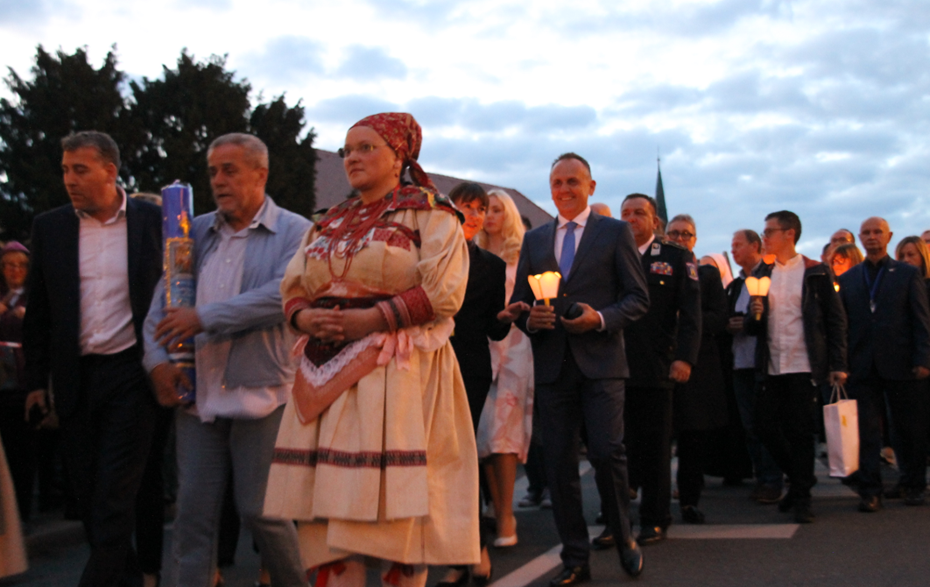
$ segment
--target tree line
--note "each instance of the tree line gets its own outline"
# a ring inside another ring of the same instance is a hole
[[[305,131],[304,110],[300,102],[289,108],[283,96],[252,106],[250,83],[226,69],[226,57],[214,55],[201,62],[183,49],[174,69],[164,65],[160,78],[132,80],[118,67],[115,45],[98,69],[89,63],[86,48],[79,48],[72,54],[47,52],[39,45],[29,80],[22,77],[11,68],[4,80],[14,99],[0,99],[0,239],[27,239],[35,215],[70,202],[61,180],[61,137],[78,130],[97,130],[109,133],[121,148],[120,184],[128,191],[158,192],[176,179],[193,185],[195,214],[214,210],[206,164],[206,150],[212,140],[228,132],[252,132],[269,146],[270,168],[267,191],[279,205],[309,217],[314,209],[315,156],[313,128]]]

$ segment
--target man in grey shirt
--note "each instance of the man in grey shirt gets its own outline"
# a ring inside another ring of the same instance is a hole
[[[231,471],[238,512],[252,532],[275,586],[307,585],[298,550],[296,530],[290,521],[263,517],[262,511],[272,453],[282,413],[293,383],[295,364],[289,359],[293,338],[285,323],[279,289],[280,279],[310,224],[306,219],[277,207],[264,191],[268,173],[268,148],[255,136],[233,132],[215,139],[208,149],[208,166],[217,211],[194,218],[192,232],[195,244],[196,307],[163,309],[164,293],[160,285],[145,324],[145,366],[150,372],[160,403],[167,406],[179,406],[178,385],[186,382],[181,370],[170,363],[164,347],[195,336],[197,379],[195,404],[176,411],[179,479],[178,511],[174,536],[174,556],[181,586],[210,584],[215,566],[214,556],[220,506]]]

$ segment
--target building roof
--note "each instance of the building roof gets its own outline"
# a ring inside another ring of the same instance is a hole
[[[319,209],[331,207],[343,201],[352,190],[346,178],[342,160],[335,152],[320,149],[316,149],[317,158],[315,187],[316,191],[316,207]],[[487,190],[494,189],[501,189],[512,197],[521,215],[526,216],[534,228],[552,220],[552,216],[517,190],[478,181],[478,183]],[[470,179],[464,179],[433,173],[427,173],[441,193],[447,194],[454,186],[463,181],[475,181]]]

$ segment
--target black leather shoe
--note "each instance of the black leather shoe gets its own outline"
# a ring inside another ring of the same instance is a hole
[[[789,491],[782,499],[778,501],[778,508],[779,512],[786,513],[790,511],[794,508],[795,498]]]
[[[871,496],[863,496],[858,505],[858,511],[865,513],[875,513],[882,509],[882,504],[881,497],[877,495]]]
[[[923,490],[915,489],[904,490],[904,504],[908,506],[920,506],[925,504],[925,493]]]
[[[470,576],[468,568],[455,568],[459,573],[456,579],[451,581],[445,580],[440,581],[435,584],[435,587],[461,587],[468,584]]]
[[[893,487],[885,491],[884,492],[884,499],[900,499],[904,496],[904,492],[900,484],[901,483],[896,483]]]
[[[646,527],[641,528],[637,541],[639,545],[644,546],[658,543],[666,539],[666,531],[662,527],[656,526]]]
[[[682,506],[681,511],[682,519],[686,522],[692,524],[703,524],[705,521],[705,516],[703,512],[696,507],[688,505],[690,506]]]
[[[635,541],[631,539],[629,543],[620,547],[619,552],[621,566],[626,573],[633,578],[637,577],[642,573],[643,567],[643,556],[641,550]]]
[[[483,576],[472,573],[472,583],[477,587],[485,587],[491,583],[493,575],[493,566],[489,570],[488,574]]]
[[[551,587],[565,587],[591,580],[590,570],[587,565],[572,567],[564,567],[560,573],[548,582]]]
[[[814,522],[815,517],[811,509],[810,498],[802,499],[804,498],[795,500],[794,509],[794,518],[796,523],[805,524]]]
[[[603,530],[601,534],[592,540],[592,550],[606,550],[615,547],[616,543],[613,535],[611,529],[608,527]]]

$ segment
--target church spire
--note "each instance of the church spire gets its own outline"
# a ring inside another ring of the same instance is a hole
[[[662,222],[663,226],[667,224],[668,220],[667,210],[661,172],[661,158],[657,156],[657,179],[655,191],[655,198],[658,208],[657,213]]]

